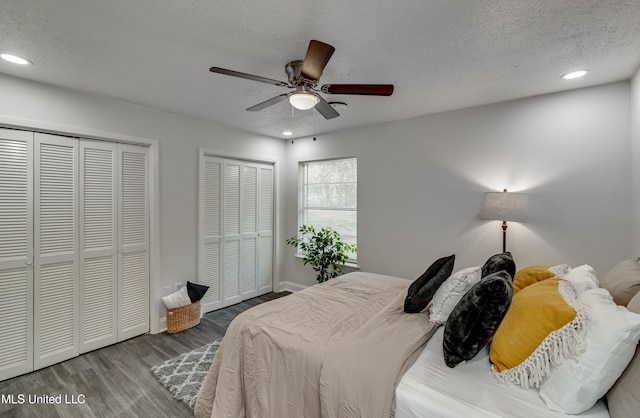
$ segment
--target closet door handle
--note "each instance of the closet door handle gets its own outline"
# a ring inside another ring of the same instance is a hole
[[[33,264],[32,260],[31,259],[27,259],[29,260],[26,260],[26,265],[29,266]]]

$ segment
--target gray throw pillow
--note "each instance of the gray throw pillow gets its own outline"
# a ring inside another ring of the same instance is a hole
[[[640,406],[640,394],[638,390],[638,382],[640,382],[640,348],[636,348],[636,353],[620,377],[607,394],[608,407],[611,418],[621,418],[637,416]],[[626,307],[632,312],[640,314],[640,293],[636,293]]]
[[[432,299],[434,294],[440,286],[452,273],[455,260],[455,255],[441,258],[437,260],[417,279],[410,285],[404,305],[404,312],[409,313],[417,313],[424,310]]]
[[[463,362],[471,359],[488,344],[502,321],[511,303],[513,292],[511,278],[505,270],[492,274],[482,279],[469,290],[455,307],[446,322],[443,337],[443,347],[445,363],[451,368]]]
[[[600,281],[600,287],[607,289],[611,294],[616,304],[626,306],[630,301],[640,290],[640,263],[635,259],[628,259],[617,264],[608,272],[604,276]]]
[[[510,279],[512,282],[516,272],[516,266],[513,258],[511,252],[503,252],[492,256],[486,261],[482,268],[482,277],[486,277],[492,274],[504,270],[510,275]]]

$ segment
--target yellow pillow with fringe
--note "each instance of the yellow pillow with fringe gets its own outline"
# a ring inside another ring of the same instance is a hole
[[[547,280],[556,276],[557,275],[549,270],[552,265],[532,265],[523,268],[517,271],[514,277],[513,284],[514,290],[514,294],[528,286],[543,280]]]
[[[490,349],[490,357],[494,374],[499,380],[510,382],[523,387],[538,387],[549,374],[552,366],[558,365],[567,358],[575,357],[584,350],[584,333],[586,318],[576,301],[576,293],[571,283],[562,279],[554,278],[541,281],[528,286],[515,295],[508,311],[493,337]]]

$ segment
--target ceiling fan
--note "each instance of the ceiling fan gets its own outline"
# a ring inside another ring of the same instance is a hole
[[[308,47],[304,60],[291,61],[285,65],[285,71],[288,77],[288,82],[281,81],[217,67],[211,67],[210,72],[217,73],[252,80],[296,90],[279,95],[246,109],[250,111],[259,111],[287,99],[291,105],[300,110],[306,110],[314,108],[326,119],[331,119],[340,115],[318,92],[326,94],[359,95],[390,96],[393,92],[394,86],[390,84],[326,84],[317,89],[320,77],[324,69],[335,50],[334,46],[315,40],[311,40]]]

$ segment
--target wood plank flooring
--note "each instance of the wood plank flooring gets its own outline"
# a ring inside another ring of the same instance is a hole
[[[183,403],[174,399],[171,393],[158,382],[150,371],[152,366],[223,337],[231,320],[248,308],[289,294],[289,292],[267,294],[205,315],[198,326],[183,332],[170,335],[165,332],[153,335],[147,334],[107,347],[97,350],[35,372],[0,382],[0,417],[153,417],[192,417],[192,412]],[[34,403],[36,396],[42,397],[39,403]],[[59,394],[61,403],[57,403]]]

